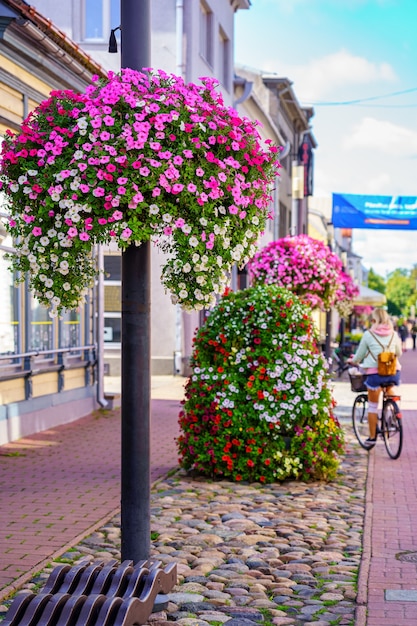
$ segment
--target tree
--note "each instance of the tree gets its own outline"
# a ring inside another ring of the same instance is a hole
[[[386,288],[386,283],[384,278],[379,275],[371,267],[368,274],[368,287],[378,292],[385,294]]]
[[[408,270],[402,269],[396,269],[395,271],[389,274],[386,286],[386,293],[388,309],[388,314],[398,316],[407,315],[410,297],[412,296],[413,290]]]

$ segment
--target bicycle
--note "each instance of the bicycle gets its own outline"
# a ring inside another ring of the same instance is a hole
[[[348,360],[352,355],[357,344],[358,343],[352,342],[346,342],[341,344],[333,350],[332,357],[331,366],[332,370],[336,375],[339,379],[343,374],[344,372],[348,370],[351,366]]]
[[[402,415],[397,403],[400,399],[399,395],[391,396],[387,395],[387,387],[382,386],[383,396],[382,409],[378,414],[377,437],[382,435],[386,450],[391,459],[398,459],[402,451],[403,440]],[[364,441],[369,437],[368,416],[368,397],[367,393],[361,393],[367,390],[364,382],[366,377],[363,375],[353,375],[349,374],[352,392],[359,393],[355,399],[352,410],[352,418],[353,430],[360,445],[365,449],[370,450]]]

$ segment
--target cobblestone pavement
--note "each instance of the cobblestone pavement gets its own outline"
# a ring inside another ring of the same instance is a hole
[[[354,623],[356,587],[361,554],[361,543],[363,528],[367,455],[354,444],[349,443],[337,480],[330,484],[289,482],[275,485],[238,485],[227,482],[209,482],[190,478],[182,471],[157,483],[152,490],[151,508],[152,556],[166,564],[176,561],[178,570],[178,586],[169,595],[170,601],[166,611],[151,615],[150,624],[161,626],[173,622],[186,626],[203,626],[228,622],[229,626],[263,623],[296,625],[307,623],[317,626],[336,624],[348,626]],[[120,559],[120,526],[117,514],[107,523],[61,556],[76,564],[83,559]],[[51,564],[25,584],[24,588],[37,588],[45,582],[56,563]]]
[[[228,626],[249,626],[254,624],[300,626],[304,624],[311,626],[409,626],[417,624],[417,603],[411,592],[416,589],[417,569],[412,559],[398,560],[400,554],[417,554],[413,534],[416,509],[417,415],[414,395],[417,365],[414,353],[406,353],[404,360],[405,365],[402,392],[406,438],[403,453],[397,461],[389,460],[381,443],[369,454],[358,446],[352,437],[349,414],[353,396],[347,382],[336,383],[337,412],[346,431],[348,446],[336,480],[328,484],[291,482],[265,486],[203,481],[191,478],[181,471],[157,481],[153,486],[151,501],[152,556],[166,564],[176,562],[178,569],[178,584],[170,595],[167,610],[150,615],[149,622],[153,626],[166,626],[173,623],[185,626],[215,626],[227,622]],[[61,549],[59,557],[71,563],[120,558],[120,530],[117,512],[87,534]],[[57,561],[51,561],[18,587],[40,589],[47,579]],[[11,600],[2,598],[0,617],[6,613]]]

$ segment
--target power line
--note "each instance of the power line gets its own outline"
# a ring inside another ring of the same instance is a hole
[[[365,102],[373,101],[391,97],[394,97],[417,91],[417,87],[395,92],[393,92],[383,95],[380,95],[343,101],[325,101],[309,102],[309,106],[341,106],[358,105]],[[414,106],[416,105],[384,105],[386,106],[399,107]],[[288,102],[292,102],[289,99]]]

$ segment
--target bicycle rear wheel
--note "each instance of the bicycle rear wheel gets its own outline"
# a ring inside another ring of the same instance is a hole
[[[367,412],[368,402],[368,398],[367,394],[360,394],[355,399],[352,410],[352,419],[353,429],[359,443],[364,449],[370,449],[365,445],[365,441],[369,438],[369,430]]]
[[[402,420],[398,406],[394,400],[389,399],[385,401],[382,413],[382,432],[386,449],[389,456],[393,459],[397,459],[400,455],[402,449],[403,437]]]

